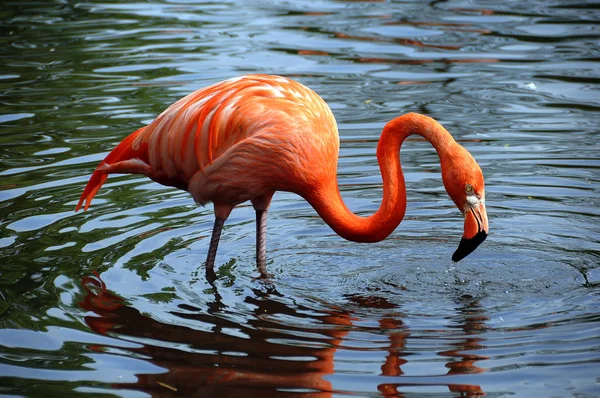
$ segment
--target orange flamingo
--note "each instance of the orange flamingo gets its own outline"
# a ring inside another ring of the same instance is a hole
[[[92,175],[77,204],[76,211],[85,203],[85,210],[110,173],[132,173],[145,175],[159,183],[188,191],[198,204],[214,203],[215,221],[206,262],[207,275],[214,274],[213,267],[223,225],[234,207],[249,200],[256,211],[256,262],[262,277],[266,275],[266,225],[268,208],[275,190],[293,192],[306,199],[328,225],[343,238],[357,242],[377,242],[387,237],[402,221],[406,208],[406,192],[399,152],[403,141],[411,134],[421,135],[431,143],[440,157],[443,183],[449,195],[465,218],[463,237],[451,260],[459,262],[487,238],[488,222],[485,204],[484,179],[480,168],[469,152],[454,140],[450,133],[432,118],[414,113],[397,117],[385,125],[377,149],[377,155],[383,179],[383,198],[380,208],[370,217],[358,217],[346,207],[340,195],[337,179],[339,139],[335,118],[325,101],[316,93],[302,84],[284,77],[267,75],[246,75],[221,82],[194,92],[171,105],[150,124],[137,130],[126,138],[101,162]]]

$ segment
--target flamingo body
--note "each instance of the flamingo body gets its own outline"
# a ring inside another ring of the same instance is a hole
[[[441,157],[443,182],[450,196],[465,215],[465,235],[453,260],[457,261],[469,254],[487,235],[487,216],[484,203],[484,183],[480,168],[470,154],[436,121],[423,115],[409,114],[394,119],[385,126],[377,151],[384,184],[384,196],[380,209],[371,217],[359,217],[350,212],[341,199],[337,182],[337,169],[339,138],[334,115],[323,99],[308,87],[285,77],[265,75],[246,75],[221,82],[194,92],[171,105],[151,123],[128,136],[102,161],[92,175],[75,209],[88,208],[92,199],[110,173],[140,173],[162,184],[187,190],[198,204],[214,203],[216,219],[207,260],[207,272],[212,269],[223,223],[236,205],[250,200],[257,213],[257,262],[262,275],[266,274],[265,257],[266,214],[274,191],[289,191],[304,197],[333,229],[344,238],[359,242],[374,242],[384,239],[394,230],[404,217],[406,206],[405,186],[399,159],[399,150],[405,138],[412,134],[420,134],[430,141]]]

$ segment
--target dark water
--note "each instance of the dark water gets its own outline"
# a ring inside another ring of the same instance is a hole
[[[580,0],[525,2],[456,1],[410,2],[342,1],[116,2],[77,1],[2,2],[0,28],[0,394],[15,396],[235,397],[422,396],[600,396],[600,143],[600,7],[597,2]],[[247,205],[232,212],[219,251],[216,290],[207,283],[202,269],[213,219],[212,208],[197,208],[187,193],[161,186],[138,176],[112,176],[87,213],[74,213],[75,204],[93,168],[115,144],[184,94],[220,80],[249,72],[274,73],[292,77],[313,88],[329,102],[338,120],[342,142],[339,176],[348,207],[361,214],[375,212],[381,198],[381,181],[375,157],[376,142],[384,122],[410,110],[436,117],[476,156],[486,176],[490,237],[473,255],[454,267],[449,259],[462,234],[462,220],[442,187],[438,158],[428,143],[414,139],[404,144],[402,159],[408,185],[407,217],[393,236],[378,244],[360,245],[339,239],[298,196],[277,193],[269,216],[268,267],[275,276],[270,284],[254,280],[254,212]]]

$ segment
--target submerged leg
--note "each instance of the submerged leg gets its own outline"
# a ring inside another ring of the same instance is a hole
[[[257,267],[261,275],[261,278],[270,278],[272,275],[267,272],[266,267],[266,232],[268,209],[272,196],[271,194],[251,201],[256,211],[256,257]]]
[[[225,222],[233,208],[231,205],[214,203],[215,221],[213,228],[211,239],[206,261],[206,276],[208,281],[212,284],[216,279],[216,275],[214,271],[214,264],[222,230]]]
[[[257,267],[262,276],[268,276],[266,269],[266,232],[267,218],[268,210],[264,210],[260,211],[256,211],[256,255]]]
[[[212,234],[210,244],[208,251],[206,262],[206,276],[208,280],[212,283],[216,278],[214,270],[214,264],[221,234],[224,224],[225,220],[216,216]]]

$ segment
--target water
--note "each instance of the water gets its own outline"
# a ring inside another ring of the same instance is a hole
[[[9,396],[156,396],[385,396],[600,396],[600,269],[600,251],[599,36],[600,6],[588,1],[520,2],[449,1],[439,2],[312,1],[238,1],[222,2],[47,2],[3,2],[0,84],[0,392]],[[213,217],[211,208],[196,208],[189,195],[136,176],[111,176],[87,213],[74,213],[75,204],[94,166],[126,135],[151,120],[170,103],[193,90],[230,77],[250,72],[275,73],[295,78],[319,92],[333,108],[342,138],[339,178],[348,207],[363,215],[376,211],[381,197],[381,181],[374,152],[384,122],[408,110],[428,114],[443,123],[476,157],[486,176],[490,237],[477,251],[456,266],[449,259],[462,234],[462,220],[442,188],[437,155],[426,142],[412,138],[401,150],[409,201],[406,219],[386,241],[370,245],[358,245],[338,238],[297,195],[277,193],[269,217],[268,268],[275,276],[270,283],[255,281],[253,210],[243,205],[228,220],[218,255],[218,280],[214,288],[204,279],[203,269]]]

